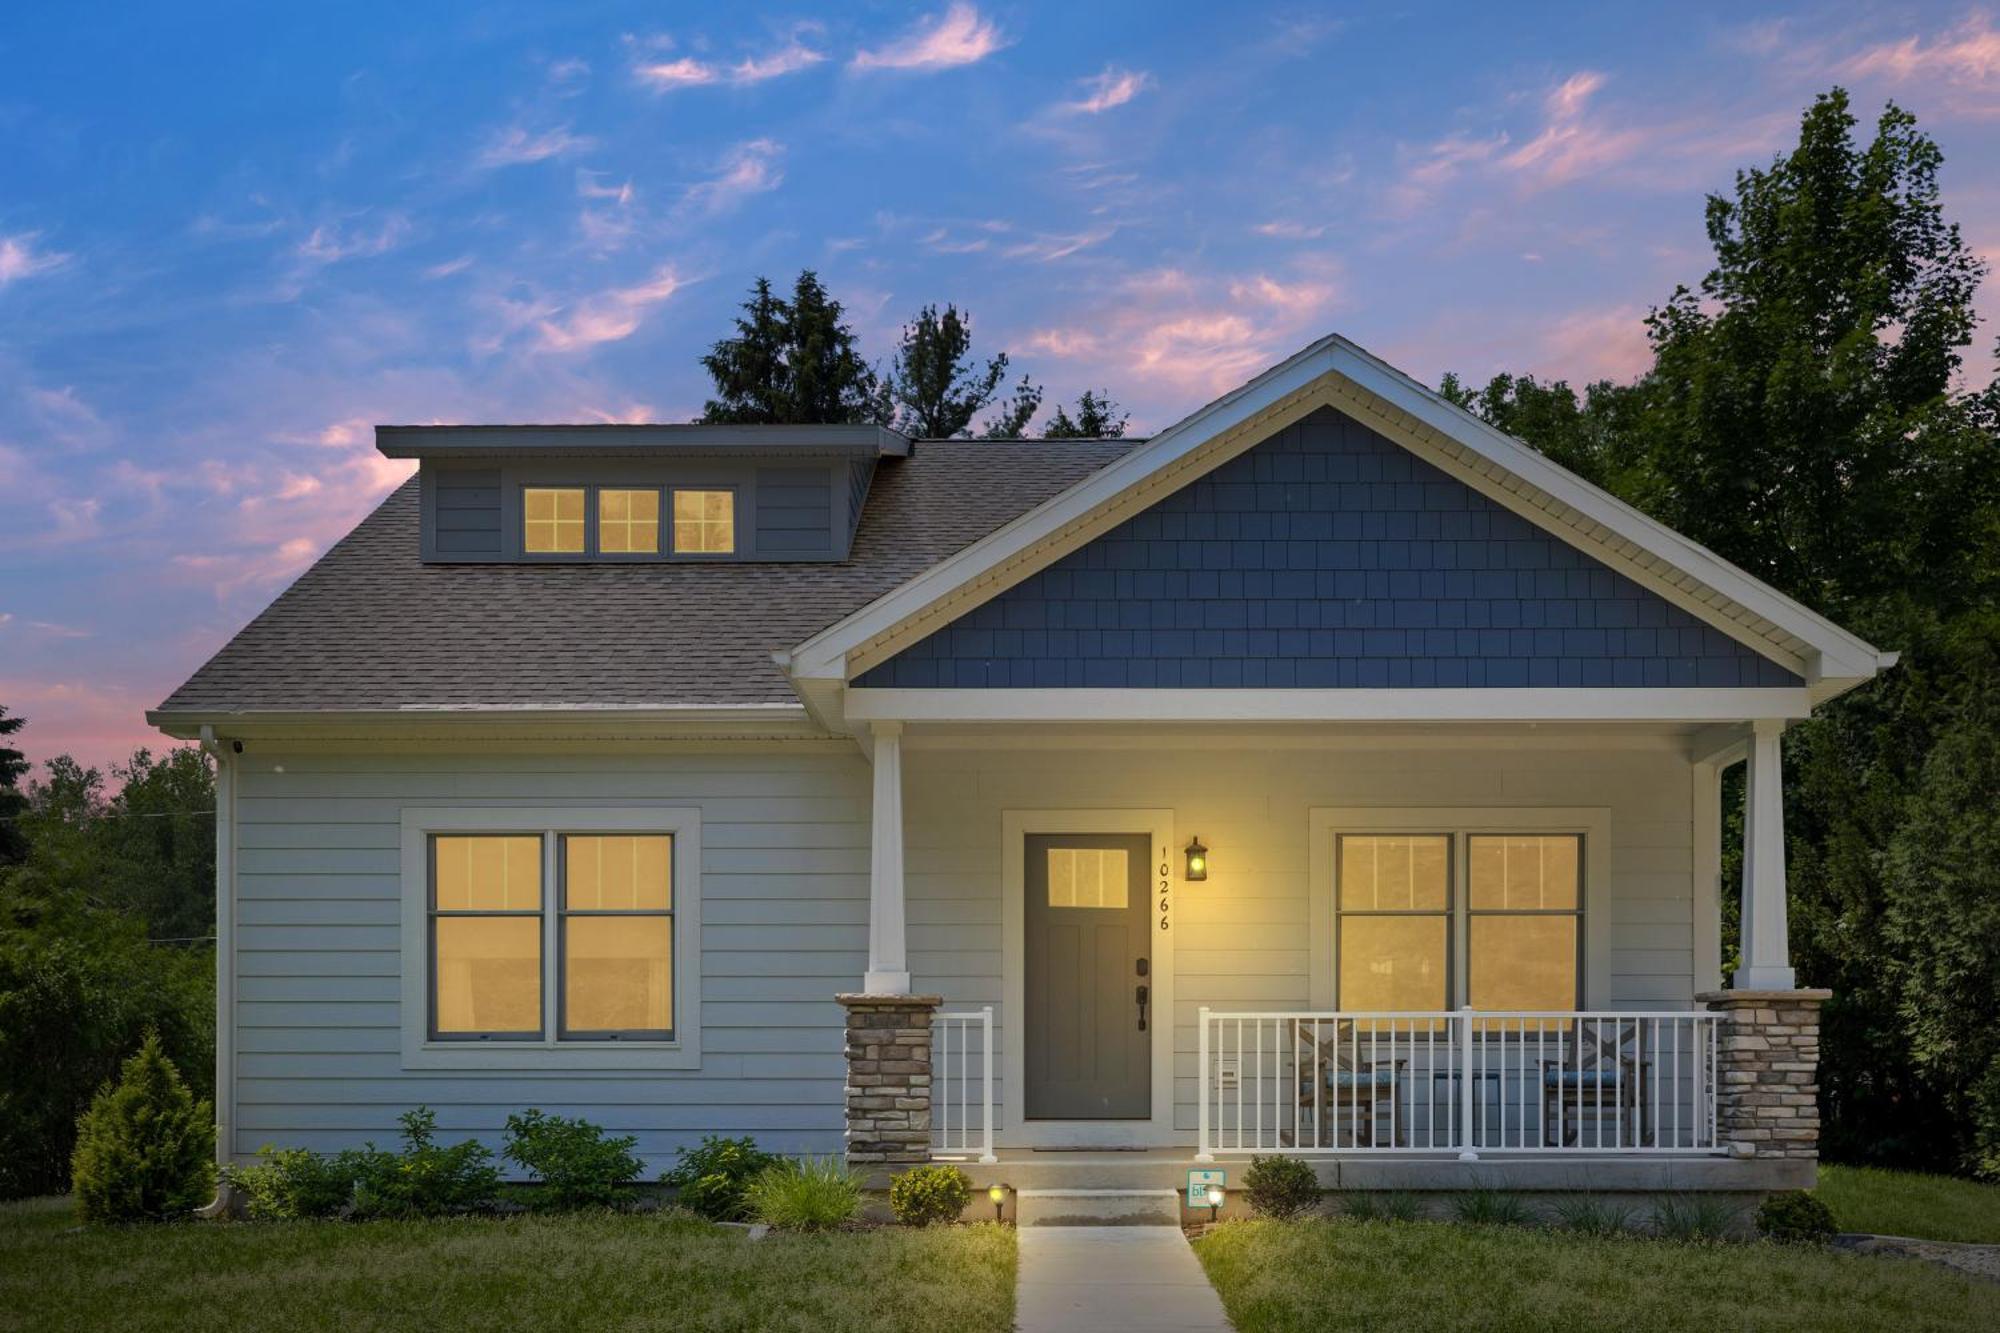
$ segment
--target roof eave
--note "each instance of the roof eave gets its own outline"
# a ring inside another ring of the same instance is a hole
[[[709,738],[777,739],[822,738],[829,734],[800,703],[778,702],[765,704],[611,705],[560,707],[528,706],[417,706],[389,709],[154,709],[145,714],[148,724],[179,740],[199,739],[206,728],[222,739],[372,739],[477,738],[535,740],[639,740]]]

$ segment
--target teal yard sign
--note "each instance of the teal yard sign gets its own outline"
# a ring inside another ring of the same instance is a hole
[[[1226,1187],[1226,1175],[1224,1169],[1206,1169],[1197,1168],[1187,1171],[1186,1206],[1191,1209],[1210,1207],[1208,1192],[1211,1186],[1221,1188]]]

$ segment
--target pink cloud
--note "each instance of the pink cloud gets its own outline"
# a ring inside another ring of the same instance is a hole
[[[573,351],[628,337],[639,328],[647,309],[671,298],[684,283],[670,264],[659,268],[651,278],[638,285],[609,291],[575,304],[561,319],[544,319],[538,325],[542,348],[559,352]]]
[[[0,289],[16,281],[56,270],[70,261],[72,255],[39,249],[36,244],[40,233],[30,232],[0,237]]]
[[[315,264],[327,265],[354,258],[376,257],[393,249],[410,234],[409,220],[400,214],[391,214],[375,229],[350,229],[338,222],[317,225],[295,251],[301,258]]]
[[[690,57],[643,63],[634,67],[634,77],[657,92],[719,84],[739,86],[750,85],[800,72],[826,61],[826,55],[794,38],[781,47],[766,54],[749,56],[730,64],[717,64]]]
[[[86,684],[73,679],[58,680],[24,676],[0,677],[0,697],[6,700],[10,714],[25,718],[28,725],[17,734],[19,745],[33,762],[41,762],[65,752],[87,765],[101,767],[127,761],[136,748],[151,748],[156,754],[177,744],[148,727],[143,712],[157,701],[122,684],[100,681]]]
[[[1528,358],[1529,368],[1548,378],[1567,379],[1573,386],[1604,379],[1627,382],[1650,369],[1654,360],[1644,324],[1645,310],[1634,304],[1571,312],[1545,324],[1537,340],[1537,350]]]
[[[1116,229],[1107,227],[1078,233],[1062,235],[1040,235],[1031,240],[1012,245],[1001,251],[1004,257],[1012,259],[1028,259],[1040,262],[1049,262],[1066,258],[1109,239]]]
[[[1636,155],[1647,142],[1648,133],[1635,129],[1612,129],[1586,120],[1589,100],[1605,83],[1604,75],[1586,71],[1571,76],[1545,97],[1546,124],[1538,135],[1499,160],[1505,169],[1522,174],[1540,186],[1554,186],[1606,168]]]
[[[1127,104],[1152,84],[1151,74],[1108,67],[1104,71],[1085,82],[1086,95],[1079,100],[1062,104],[1064,110],[1082,114],[1096,114]]]
[[[881,47],[856,53],[849,65],[851,69],[937,70],[978,63],[1007,44],[997,26],[981,16],[975,5],[955,0],[943,14],[922,21],[911,32]]]
[[[784,179],[779,163],[784,151],[782,145],[768,138],[760,138],[736,146],[725,155],[717,175],[690,188],[683,198],[683,205],[692,205],[711,213],[723,212],[751,195],[776,189]]]
[[[595,141],[589,137],[572,134],[567,126],[534,133],[521,126],[513,126],[496,134],[481,151],[476,160],[479,167],[490,169],[514,165],[530,164],[585,151],[595,146]]]
[[[1994,29],[1988,16],[1975,12],[1950,34],[1927,41],[1915,35],[1864,50],[1843,63],[1842,71],[1851,76],[1877,76],[1899,83],[1940,80],[1957,85],[1984,86],[2000,83],[2000,30]]]
[[[1325,224],[1309,224],[1288,220],[1274,220],[1257,225],[1252,229],[1256,234],[1276,239],[1299,241],[1317,239],[1326,232]]]

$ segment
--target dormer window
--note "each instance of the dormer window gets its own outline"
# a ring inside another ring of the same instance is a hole
[[[535,554],[582,554],[585,549],[585,491],[581,488],[531,488],[525,488],[523,502],[524,551]]]
[[[733,553],[736,549],[735,528],[735,494],[732,490],[710,489],[676,489],[673,500],[673,548],[676,554],[716,555]]]
[[[657,554],[659,550],[660,492],[654,489],[623,489],[603,488],[598,491],[598,550],[605,554]]]

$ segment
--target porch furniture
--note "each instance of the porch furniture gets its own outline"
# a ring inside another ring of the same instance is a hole
[[[1630,1051],[1620,1038],[1626,1030],[1620,1025],[1608,1038],[1599,1027],[1589,1027],[1581,1021],[1568,1025],[1569,1049],[1556,1059],[1541,1061],[1543,1140],[1545,1146],[1579,1146],[1582,1123],[1587,1114],[1598,1122],[1598,1138],[1602,1138],[1605,1117],[1621,1118],[1630,1127],[1630,1142],[1651,1145],[1651,1126],[1645,1121],[1639,1090],[1651,1075],[1651,1062],[1644,1049],[1643,1031],[1633,1031]],[[1619,1132],[1614,1138],[1625,1139],[1626,1132]]]
[[[1389,1146],[1405,1147],[1406,1120],[1394,1113],[1408,1063],[1408,1058],[1366,1059],[1369,1044],[1366,1034],[1357,1034],[1351,1021],[1335,1023],[1331,1035],[1321,1038],[1321,1025],[1294,1024],[1297,1065],[1297,1094],[1301,1123],[1313,1123],[1317,1142],[1311,1146],[1339,1149],[1335,1136],[1341,1111],[1347,1111],[1352,1136],[1350,1147],[1379,1147],[1378,1124],[1386,1117],[1390,1125]]]

